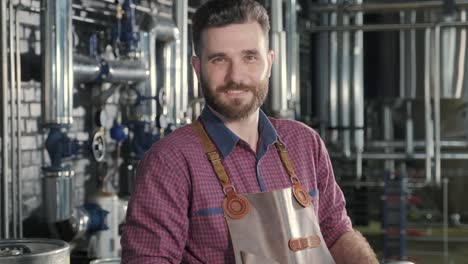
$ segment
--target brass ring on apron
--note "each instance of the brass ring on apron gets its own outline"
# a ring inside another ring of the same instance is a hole
[[[248,200],[244,196],[234,193],[232,194],[234,195],[229,195],[224,199],[223,204],[223,208],[226,215],[234,219],[241,219],[250,212],[250,204]]]

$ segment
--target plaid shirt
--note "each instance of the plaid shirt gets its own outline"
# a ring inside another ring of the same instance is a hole
[[[145,155],[138,168],[135,192],[131,196],[122,238],[122,263],[235,263],[228,229],[221,206],[224,196],[221,186],[204,152],[196,133],[191,126],[183,126],[155,144]],[[266,192],[290,187],[291,183],[288,175],[284,168],[274,145],[275,140],[279,140],[286,146],[293,166],[303,186],[309,190],[312,200],[326,244],[330,247],[343,233],[352,229],[351,223],[345,209],[345,202],[342,192],[335,181],[329,157],[323,142],[314,130],[296,121],[269,118],[260,110],[259,127],[260,137],[256,154],[246,142],[240,139],[225,126],[209,109],[205,108],[200,118],[209,135],[223,156],[223,163],[230,178],[238,193],[249,193]]]

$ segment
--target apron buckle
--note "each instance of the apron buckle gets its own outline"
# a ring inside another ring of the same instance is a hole
[[[241,219],[247,215],[250,211],[250,204],[247,198],[242,195],[236,193],[234,187],[232,186],[227,186],[228,188],[224,187],[223,191],[227,189],[226,197],[225,198],[223,202],[223,209],[226,215],[233,219],[237,219],[235,220]]]
[[[311,203],[311,199],[309,194],[303,187],[299,182],[295,182],[297,183],[294,183],[292,188],[293,194],[299,204],[300,204],[304,207],[309,207]]]
[[[321,241],[320,237],[316,235],[313,236],[303,237],[302,238],[290,239],[288,244],[291,251],[298,251],[317,247],[320,245]]]

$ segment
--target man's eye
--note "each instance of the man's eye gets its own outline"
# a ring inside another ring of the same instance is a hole
[[[247,57],[245,58],[247,62],[253,62],[257,60],[256,56],[250,55],[249,56],[245,56]]]
[[[217,64],[219,63],[223,63],[227,60],[224,58],[214,58],[212,61],[212,62]]]

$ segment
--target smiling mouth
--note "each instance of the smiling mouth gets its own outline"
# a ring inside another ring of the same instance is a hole
[[[227,92],[225,93],[232,94],[238,94],[243,93],[248,91],[246,90],[229,90],[224,92]]]

